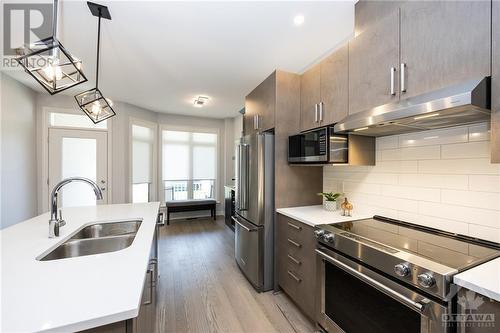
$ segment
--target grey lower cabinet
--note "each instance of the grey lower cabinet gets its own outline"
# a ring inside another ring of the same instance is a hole
[[[89,333],[157,333],[157,321],[156,314],[157,310],[156,306],[157,300],[157,286],[159,274],[158,273],[158,231],[159,226],[157,225],[154,236],[153,242],[151,247],[150,256],[147,269],[145,276],[145,280],[142,292],[142,298],[138,316],[130,319],[82,331],[80,332]]]
[[[456,84],[472,79],[479,79],[490,75],[491,53],[491,1],[407,1],[401,7],[400,44],[401,56],[400,65],[398,69],[400,80],[400,91],[401,99],[410,97]],[[401,66],[407,66],[403,70]]]
[[[490,298],[469,290],[465,288],[461,288],[458,292],[458,307],[457,312],[464,321],[459,323],[457,329],[457,333],[498,333],[499,329],[498,324],[500,316],[500,303]]]
[[[398,8],[356,37],[349,42],[349,114],[353,114],[374,107],[399,100],[398,94],[397,69],[399,65],[399,25],[400,15]]]
[[[277,218],[276,225],[278,285],[310,319],[314,320],[315,316],[316,256],[315,257],[316,240],[314,236],[314,228],[303,223],[280,214],[277,214]]]
[[[491,150],[492,154],[491,161],[494,163],[500,163],[500,0],[493,1],[492,24],[492,69],[492,110],[491,133]]]

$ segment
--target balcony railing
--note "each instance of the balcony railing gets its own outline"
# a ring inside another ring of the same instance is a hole
[[[177,180],[164,180],[164,192],[166,201],[176,200],[199,199],[215,199],[215,179],[185,179],[181,180],[175,179]]]

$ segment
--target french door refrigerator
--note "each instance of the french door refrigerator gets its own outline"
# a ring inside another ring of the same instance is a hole
[[[233,217],[235,224],[235,259],[240,269],[257,291],[267,291],[273,289],[274,225],[274,135],[270,133],[261,133],[242,137],[236,148],[236,195],[235,202],[236,213]]]

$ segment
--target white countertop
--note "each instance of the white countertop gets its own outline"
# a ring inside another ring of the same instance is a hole
[[[279,213],[306,224],[313,226],[324,224],[328,224],[344,222],[368,218],[373,217],[373,214],[369,214],[354,210],[351,217],[342,216],[340,210],[334,211],[328,211],[324,209],[322,205],[315,205],[313,206],[306,206],[286,208],[280,208],[276,210]]]
[[[159,203],[105,205],[90,207],[78,207],[62,209],[66,225],[60,229],[60,238],[48,239],[48,213],[14,225],[0,231],[2,252],[1,257],[1,332],[76,331],[136,317],[140,306],[143,286],[158,213]],[[49,261],[38,261],[36,258],[54,248],[64,241],[83,225],[98,221],[118,220],[142,217],[143,221],[132,244],[127,248],[114,252]]]
[[[454,282],[458,285],[466,288],[500,302],[500,258],[488,262],[461,273],[454,276]]]

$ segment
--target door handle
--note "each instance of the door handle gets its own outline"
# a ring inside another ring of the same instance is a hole
[[[242,228],[248,232],[253,232],[258,231],[258,228],[249,228],[241,223],[240,221],[233,216],[232,215],[232,220]]]
[[[287,223],[288,225],[289,226],[297,230],[301,230],[302,228],[302,227],[295,225],[289,222]]]
[[[288,269],[287,273],[297,282],[300,283],[301,281],[302,280],[290,271]]]
[[[301,265],[301,262],[292,256],[288,254],[287,257],[296,264],[299,265]]]
[[[395,67],[391,67],[390,70],[390,94],[394,96],[395,94],[396,96],[395,85],[395,77],[396,69]]]
[[[401,78],[400,82],[401,88],[401,92],[404,93],[406,92],[405,77],[405,75],[406,63],[401,63],[400,72]]]
[[[316,124],[318,121],[318,104],[315,104],[314,116],[315,122]]]
[[[319,122],[322,122],[323,120],[323,102],[320,102],[319,105]]]
[[[301,246],[302,245],[290,239],[287,239],[288,242],[296,247],[300,248]]]

